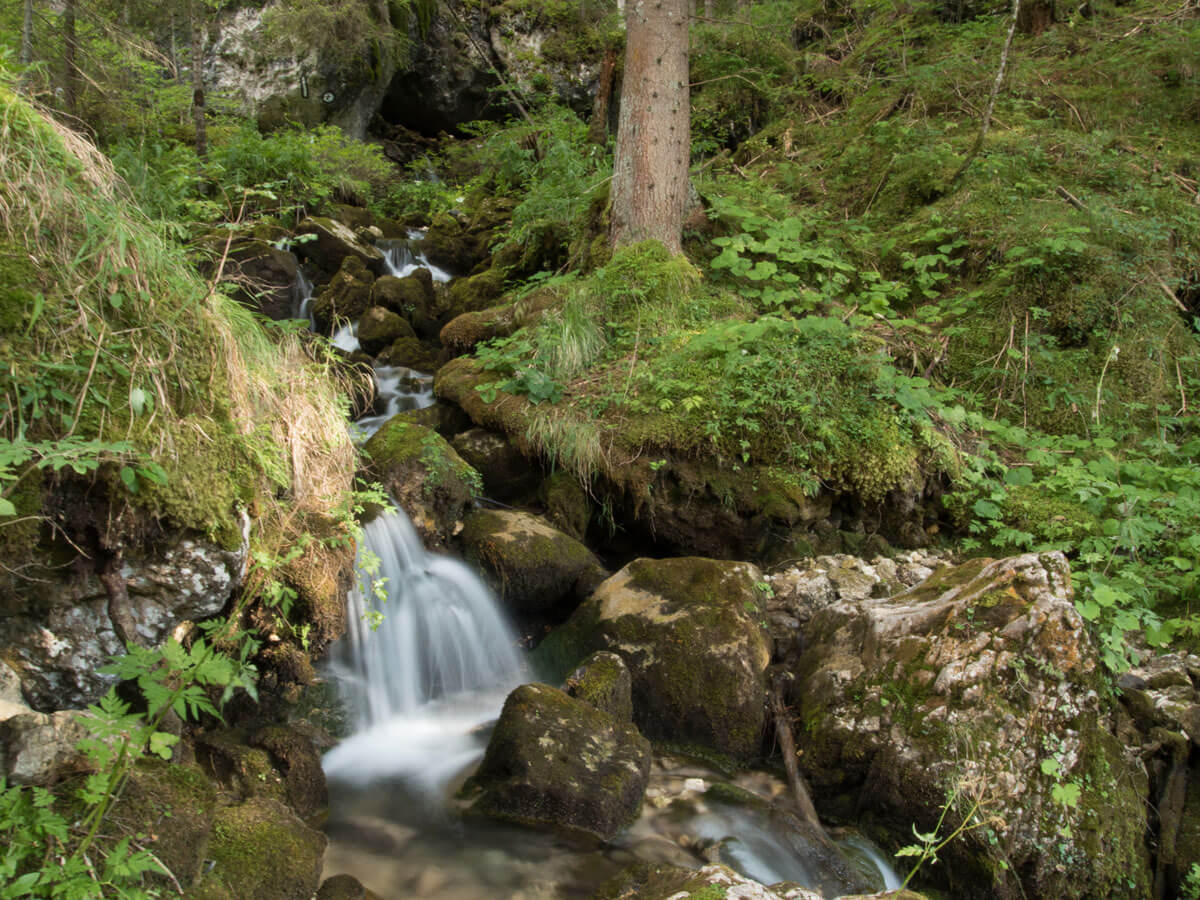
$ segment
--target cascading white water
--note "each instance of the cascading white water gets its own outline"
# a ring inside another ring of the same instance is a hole
[[[417,268],[425,268],[430,271],[433,281],[443,283],[450,281],[454,276],[450,273],[432,264],[421,254],[414,251],[412,242],[418,242],[425,236],[422,230],[409,230],[407,240],[397,240],[382,242],[377,246],[384,251],[387,274],[399,277],[411,275]]]
[[[507,692],[528,678],[515,636],[500,611],[494,596],[471,570],[457,560],[427,552],[403,511],[391,510],[365,526],[357,563],[361,585],[350,593],[348,635],[335,660],[334,671],[357,720],[357,733],[326,755],[323,766],[330,777],[360,784],[387,777],[399,777],[424,793],[434,794],[481,754],[483,745],[473,732],[497,715]],[[386,597],[381,600],[371,588],[372,581]]]

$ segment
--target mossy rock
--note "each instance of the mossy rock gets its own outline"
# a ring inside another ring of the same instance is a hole
[[[376,276],[386,273],[386,257],[377,247],[362,242],[349,227],[333,219],[321,217],[310,217],[301,222],[296,231],[298,235],[316,235],[316,239],[297,244],[297,250],[306,259],[310,260],[323,271],[332,274],[339,270],[347,257],[355,257]]]
[[[379,900],[378,896],[364,887],[358,879],[348,874],[339,874],[326,879],[321,885],[314,900]]]
[[[471,420],[463,410],[457,405],[438,400],[429,406],[420,409],[400,412],[396,416],[401,420],[436,431],[443,436],[449,438],[471,427]]]
[[[119,800],[112,811],[112,818],[126,832],[147,835],[148,846],[182,885],[192,885],[201,875],[217,808],[217,793],[213,784],[198,768],[174,764],[146,756],[132,770]]]
[[[631,724],[619,721],[589,704],[544,684],[527,684],[510,693],[490,739],[485,756],[467,790],[479,792],[472,810],[493,818],[607,840],[637,818],[649,777],[651,746]]]
[[[359,320],[357,336],[364,351],[373,355],[399,340],[406,338],[415,339],[415,333],[409,323],[396,313],[379,306],[373,306],[366,309]]]
[[[195,747],[196,759],[201,768],[222,787],[226,794],[239,802],[254,798],[267,798],[288,804],[288,789],[285,779],[268,750],[260,746],[251,746],[246,731],[240,728],[218,730],[206,732],[197,739]]]
[[[462,313],[451,319],[440,331],[441,342],[455,352],[462,353],[470,352],[478,343],[498,337],[508,337],[518,329],[535,324],[546,310],[560,304],[560,298],[557,292],[549,289],[541,289],[530,293],[517,300],[475,311]]]
[[[456,216],[449,213],[441,213],[434,218],[421,242],[421,252],[431,263],[451,272],[467,272],[480,260],[473,242],[467,234],[463,225]]]
[[[453,534],[467,504],[479,493],[480,477],[437,432],[394,416],[366,443],[364,450],[370,461],[370,472],[395,499],[406,512],[423,538],[433,546],[443,546]]]
[[[208,854],[215,865],[198,887],[203,890],[210,879],[235,897],[250,900],[310,900],[318,887],[326,841],[324,836],[306,825],[282,802],[268,798],[256,798],[217,812]]]
[[[414,336],[403,336],[395,340],[389,347],[378,354],[376,358],[379,365],[409,368],[419,372],[433,372],[438,368],[443,357],[442,352],[436,347],[423,342]]]
[[[454,317],[488,308],[502,295],[507,277],[507,270],[502,267],[492,267],[480,273],[457,279],[451,282],[447,290],[446,301],[449,316]]]
[[[533,464],[502,434],[485,429],[473,428],[456,435],[450,442],[461,457],[480,473],[487,497],[509,504],[533,492],[541,475]]]
[[[309,533],[318,538],[304,546],[299,556],[287,562],[282,571],[282,577],[295,593],[294,620],[308,625],[307,648],[314,658],[319,658],[330,644],[344,634],[346,627],[345,596],[353,580],[354,553],[339,524],[329,519],[322,521],[313,516],[309,521]]]
[[[582,543],[551,527],[544,519],[526,512],[484,509],[476,511],[466,519],[461,538],[468,557],[476,561],[495,584],[505,602],[514,609],[524,612],[542,611],[572,599],[576,600],[590,593],[608,574],[599,561]]]
[[[311,309],[317,328],[325,332],[332,332],[342,321],[356,321],[368,310],[374,277],[358,257],[350,256],[344,262],[328,284],[314,297]]]
[[[283,776],[287,802],[300,818],[307,822],[314,822],[324,817],[328,807],[329,797],[319,752],[311,739],[298,728],[284,725],[271,725],[258,730],[250,738],[250,745],[267,750],[270,755],[273,766]]]
[[[564,625],[550,635],[539,650],[543,655],[578,660],[595,650],[610,650],[622,656],[632,675],[634,719],[650,739],[676,745],[698,745],[742,761],[757,756],[765,720],[765,671],[771,655],[760,593],[755,586],[763,577],[754,566],[693,557],[661,560],[637,559],[598,587]]]
[[[632,697],[632,679],[627,666],[619,655],[605,650],[589,655],[565,680],[564,685],[567,694],[588,703],[619,721],[632,721],[633,714]]]
[[[438,315],[437,298],[431,273],[427,268],[420,268],[406,277],[384,276],[375,281],[371,298],[372,304],[382,306],[405,318],[419,335],[426,338],[436,337],[438,332]]]
[[[1141,762],[1129,761],[1115,737],[1112,703],[1102,681],[1099,657],[1073,601],[1068,564],[1062,554],[1048,553],[994,560],[980,559],[941,569],[911,589],[886,597],[864,596],[864,590],[816,609],[805,630],[803,649],[788,664],[796,676],[789,703],[798,714],[800,760],[819,804],[843,796],[901,845],[911,840],[911,830],[935,827],[947,798],[967,783],[984,800],[1000,844],[972,831],[945,849],[946,866],[937,872],[955,897],[1051,896],[1055,897],[1146,896],[1151,878],[1143,837],[1146,827],[1144,804],[1149,788]],[[1060,803],[1054,791],[1072,783],[1081,789],[1077,804]],[[1050,756],[1059,768],[1050,776],[1041,765]]]
[[[539,487],[539,500],[545,510],[546,518],[563,531],[578,540],[584,540],[595,509],[595,504],[578,479],[569,473],[559,471],[551,474],[542,481]]]

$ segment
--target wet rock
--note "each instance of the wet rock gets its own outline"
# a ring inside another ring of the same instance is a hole
[[[400,339],[409,338],[416,339],[411,324],[395,313],[377,305],[365,310],[360,320],[357,336],[364,351],[373,355]]]
[[[552,828],[608,840],[637,817],[648,780],[651,760],[650,745],[632,725],[617,720],[588,704],[547,685],[531,684],[519,687],[509,695],[472,786],[480,792],[473,809],[485,815],[522,824]]]
[[[471,239],[463,222],[458,216],[450,213],[441,213],[434,217],[422,240],[421,249],[426,258],[436,266],[452,272],[468,272],[480,261],[475,244]]]
[[[432,547],[443,546],[455,532],[467,504],[476,496],[480,484],[478,475],[436,431],[409,422],[400,417],[393,417],[363,447],[370,460],[370,472],[403,508],[424,540]]]
[[[437,298],[431,273],[427,268],[419,268],[411,274],[402,278],[388,275],[380,278],[375,282],[371,298],[372,304],[382,306],[398,314],[410,322],[419,336],[426,338],[436,337],[438,333],[438,317]]]
[[[622,656],[632,675],[634,719],[645,734],[653,739],[711,748],[741,760],[756,756],[764,723],[765,673],[770,657],[770,642],[761,621],[763,593],[755,586],[763,577],[753,565],[693,557],[660,560],[638,559],[604,582],[538,650],[545,657],[571,663],[596,650],[610,650]]]
[[[458,454],[482,475],[485,492],[489,498],[508,503],[532,491],[538,481],[538,473],[531,462],[502,434],[481,428],[472,428],[455,436],[451,441]]]
[[[325,837],[300,821],[286,805],[271,798],[255,798],[239,805],[217,811],[208,851],[214,867],[204,877],[199,887],[203,890],[209,885],[222,887],[235,897],[259,900],[310,900],[319,885]]]
[[[564,681],[567,694],[588,703],[619,721],[632,721],[633,715],[632,696],[632,677],[622,658],[615,653],[601,651],[588,656]]]
[[[1067,560],[1054,553],[972,562],[940,570],[922,584],[888,598],[839,599],[813,610],[804,631],[805,649],[789,664],[797,676],[790,702],[804,728],[797,735],[801,761],[819,804],[844,798],[893,830],[896,841],[907,841],[913,827],[930,830],[950,795],[981,804],[999,843],[987,840],[978,828],[946,848],[945,876],[955,897],[1052,896],[1066,898],[1145,894],[1149,880],[1143,807],[1149,781],[1139,761],[1129,759],[1114,735],[1113,709],[1103,693],[1098,655],[1074,606]]]
[[[455,317],[489,308],[503,293],[507,275],[506,270],[500,267],[492,267],[480,273],[456,279],[448,287],[446,297],[448,316]]]
[[[195,749],[196,760],[203,771],[230,796],[240,802],[253,798],[267,798],[287,804],[289,799],[288,788],[284,776],[267,750],[262,747],[249,745],[245,731],[240,729],[225,729],[205,732],[196,740]]]
[[[311,311],[317,328],[329,334],[346,321],[356,321],[368,310],[374,277],[358,257],[350,256],[345,259],[329,283],[312,300]]]
[[[476,561],[496,585],[503,600],[512,607],[524,612],[536,612],[550,608],[567,599],[585,596],[608,576],[598,559],[584,545],[550,526],[544,519],[526,512],[482,509],[471,514],[465,521],[461,538],[468,557]]]
[[[375,277],[386,273],[386,260],[384,254],[376,247],[360,240],[349,227],[331,218],[311,217],[302,221],[296,230],[297,235],[315,235],[316,239],[296,244],[297,252],[327,273],[338,272],[347,257],[356,257]]]
[[[39,604],[0,618],[0,641],[7,662],[19,675],[24,696],[32,708],[47,711],[68,707],[82,707],[97,701],[115,682],[115,677],[97,672],[111,657],[124,654],[125,646],[110,615],[109,593],[96,574],[86,573],[60,585]],[[128,636],[149,646],[161,644],[182,621],[210,618],[221,611],[242,579],[248,550],[248,534],[243,534],[241,546],[230,549],[198,535],[187,534],[161,546],[127,556],[119,572],[129,596],[128,615],[135,634]]]

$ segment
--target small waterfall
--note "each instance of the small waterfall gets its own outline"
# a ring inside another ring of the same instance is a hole
[[[515,638],[491,593],[468,567],[448,557],[428,553],[404,513],[395,509],[365,525],[357,562],[361,585],[352,591],[347,602],[351,620],[333,669],[357,719],[357,733],[326,755],[323,765],[329,777],[360,785],[382,778],[400,778],[422,793],[436,796],[449,781],[482,754],[483,744],[475,732],[496,717],[508,691],[528,678]]]
[[[435,282],[446,283],[455,276],[431,263],[422,254],[413,250],[413,243],[419,243],[424,236],[424,231],[410,229],[407,240],[397,240],[381,241],[377,243],[378,248],[384,252],[387,274],[399,277],[404,277],[410,275],[419,268],[425,268],[429,270]]]

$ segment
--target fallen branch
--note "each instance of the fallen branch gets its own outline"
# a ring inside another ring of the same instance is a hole
[[[773,677],[769,699],[772,715],[789,785],[802,818],[814,827],[821,840],[827,844],[830,842],[816,812],[809,789],[798,769],[796,749],[782,695],[783,675],[777,674]]]

